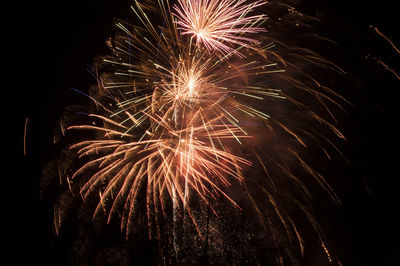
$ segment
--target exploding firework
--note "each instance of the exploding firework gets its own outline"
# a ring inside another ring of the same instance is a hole
[[[195,37],[197,45],[204,45],[209,51],[216,50],[225,53],[237,52],[235,46],[240,48],[247,47],[252,47],[252,44],[260,42],[258,40],[248,37],[249,33],[256,34],[265,30],[261,27],[256,27],[266,19],[265,15],[257,15],[249,16],[248,14],[255,8],[265,4],[263,1],[255,1],[237,0],[233,1],[227,0],[218,1],[208,0],[189,0],[178,1],[178,5],[174,6],[175,15],[178,19],[179,30],[181,30],[181,34],[188,35]]]
[[[241,210],[253,214],[259,227],[272,235],[273,245],[280,250],[284,236],[290,242],[296,239],[302,254],[304,248],[303,237],[295,222],[284,207],[286,201],[303,213],[316,233],[322,249],[331,260],[323,232],[311,213],[312,195],[304,179],[310,179],[319,185],[336,204],[340,203],[333,190],[321,174],[312,167],[302,155],[302,151],[309,147],[318,147],[328,159],[332,152],[342,154],[325,133],[333,134],[340,138],[345,138],[330,120],[336,121],[332,109],[341,109],[346,100],[333,90],[323,85],[300,66],[305,63],[342,74],[340,69],[309,49],[285,47],[271,37],[254,37],[264,31],[261,25],[267,16],[249,14],[266,2],[194,0],[180,1],[172,8],[167,1],[159,1],[160,12],[164,22],[162,26],[155,26],[149,18],[154,9],[151,4],[136,3],[132,9],[142,23],[140,27],[120,22],[116,24],[121,33],[106,42],[113,54],[97,59],[98,84],[89,95],[95,105],[86,117],[87,123],[70,125],[68,131],[87,132],[87,136],[69,147],[78,155],[73,166],[80,165],[67,180],[71,191],[80,193],[86,203],[94,202],[94,218],[106,214],[108,223],[116,216],[121,217],[121,226],[128,237],[134,228],[141,205],[145,205],[148,236],[174,243],[174,260],[182,260],[182,242],[179,224],[187,234],[194,228],[198,243],[208,242],[209,224],[205,225],[204,218],[209,209],[217,217],[228,211],[221,204],[232,209],[231,214]],[[55,224],[58,232],[62,220],[59,207],[55,212]],[[163,232],[163,228],[170,228],[167,222],[172,223],[171,233]],[[215,243],[230,238],[221,235]],[[278,254],[281,263],[284,255]],[[254,226],[251,220],[247,226]]]

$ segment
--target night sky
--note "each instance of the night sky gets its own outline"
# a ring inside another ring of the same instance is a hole
[[[10,121],[3,125],[7,134],[4,139],[7,144],[7,186],[6,197],[3,201],[2,219],[10,223],[8,246],[12,259],[8,265],[51,265],[64,262],[60,252],[55,245],[48,202],[41,201],[39,197],[39,186],[41,171],[46,163],[57,156],[58,147],[53,144],[53,130],[66,106],[77,103],[83,103],[86,99],[69,88],[87,91],[96,81],[87,70],[96,56],[109,53],[104,41],[114,34],[113,18],[134,18],[129,9],[129,1],[91,0],[71,0],[67,1],[31,1],[16,7],[20,24],[7,41],[17,43],[18,51],[14,53],[20,57],[14,69],[18,74],[9,88],[2,88],[9,94],[4,98],[4,104],[12,103],[6,114]],[[326,217],[330,227],[327,234],[334,244],[336,254],[344,265],[399,265],[398,254],[400,250],[398,220],[395,214],[399,211],[398,190],[398,151],[395,147],[398,143],[397,117],[399,80],[391,73],[367,60],[370,65],[364,65],[362,60],[352,61],[353,51],[358,51],[360,55],[370,53],[383,60],[400,74],[400,57],[386,41],[370,40],[371,31],[368,26],[374,25],[400,47],[400,32],[398,28],[398,12],[391,1],[306,1],[311,9],[315,9],[326,18],[327,27],[333,30],[326,34],[339,43],[338,50],[344,52],[333,57],[341,67],[355,74],[351,77],[360,84],[347,94],[354,105],[340,124],[349,144],[343,148],[351,163],[333,185],[342,201],[342,207],[330,217]],[[26,153],[24,157],[24,126],[28,117]],[[363,76],[369,70],[374,72],[376,76]],[[367,37],[362,37],[364,31]]]

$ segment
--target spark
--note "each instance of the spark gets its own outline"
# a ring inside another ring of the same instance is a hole
[[[26,152],[26,142],[27,132],[28,122],[28,118],[27,116],[25,120],[24,131],[24,136],[23,149],[23,153],[25,157],[27,153]]]
[[[396,45],[386,36],[381,32],[378,28],[371,25],[369,26],[374,29],[376,33],[385,39],[392,47],[399,55],[400,53],[400,49],[396,47]]]

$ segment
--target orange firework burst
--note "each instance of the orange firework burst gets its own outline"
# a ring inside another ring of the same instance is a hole
[[[266,15],[250,15],[254,8],[264,5],[265,1],[227,0],[178,0],[172,11],[167,1],[159,0],[160,11],[164,20],[163,26],[154,26],[147,13],[156,10],[150,5],[136,3],[132,9],[144,26],[140,27],[117,22],[116,26],[123,32],[107,43],[113,54],[98,60],[98,85],[91,97],[97,106],[88,116],[91,124],[73,125],[67,128],[96,132],[94,138],[81,140],[70,147],[84,161],[68,180],[79,184],[79,191],[85,200],[93,196],[96,200],[94,215],[107,214],[109,222],[112,217],[119,216],[128,237],[140,199],[146,203],[147,222],[168,216],[168,205],[173,207],[173,222],[177,223],[177,208],[188,214],[199,235],[209,231],[198,225],[198,216],[191,207],[192,200],[217,214],[212,202],[222,198],[239,210],[245,198],[262,228],[273,227],[272,216],[283,226],[288,239],[297,238],[302,253],[303,239],[293,220],[282,208],[278,200],[288,194],[284,201],[296,205],[305,214],[317,233],[324,251],[330,256],[321,230],[309,211],[308,204],[312,197],[302,179],[293,173],[291,166],[294,162],[326,192],[335,203],[340,202],[324,178],[301,157],[297,149],[317,145],[329,159],[329,149],[341,153],[332,142],[310,126],[305,128],[303,120],[308,120],[333,132],[340,138],[345,138],[328,119],[314,111],[313,107],[292,96],[296,90],[318,104],[318,108],[335,120],[329,106],[340,107],[339,100],[346,101],[331,89],[322,85],[291,61],[301,54],[299,61],[311,62],[341,72],[334,66],[308,49],[289,50],[286,61],[281,54],[271,50],[276,44],[271,41],[265,43],[251,38],[252,34],[262,32],[261,23],[266,19]],[[281,193],[275,183],[287,182],[294,193]],[[262,169],[262,179],[250,178],[248,172]],[[270,167],[279,173],[279,177],[270,177]],[[231,187],[241,191],[240,196],[230,192]],[[161,230],[156,220],[157,235],[160,239]],[[256,202],[256,197],[268,200]],[[274,239],[276,229],[271,229]],[[175,229],[173,239],[177,238]]]
[[[226,138],[232,138],[232,133],[237,132],[236,128],[231,128],[224,126],[213,125],[214,120],[210,120],[205,124],[198,126],[193,125],[197,119],[188,122],[188,127],[180,130],[175,130],[161,118],[151,117],[157,125],[153,132],[146,131],[149,138],[145,140],[131,141],[134,136],[126,133],[126,127],[110,123],[117,129],[111,129],[105,126],[101,129],[90,126],[74,126],[70,128],[104,130],[106,139],[101,140],[83,141],[70,147],[77,150],[81,157],[96,154],[102,156],[83,165],[71,178],[96,168],[100,169],[86,183],[80,190],[84,198],[94,191],[99,191],[105,180],[108,185],[102,190],[100,200],[95,212],[95,216],[99,212],[107,201],[113,200],[109,215],[109,221],[122,202],[133,204],[124,204],[124,212],[123,221],[129,222],[134,209],[137,192],[145,180],[147,184],[147,198],[152,197],[162,199],[164,193],[168,193],[169,197],[183,202],[185,207],[188,200],[189,189],[195,191],[206,203],[209,194],[216,198],[221,193],[234,203],[224,192],[220,187],[220,183],[226,186],[230,184],[229,176],[239,180],[244,178],[233,169],[240,168],[239,164],[250,165],[249,161],[222,150],[210,144],[209,140],[220,141]],[[108,124],[109,120],[104,117],[98,117]]]
[[[175,14],[178,20],[178,29],[182,30],[182,34],[187,35],[191,35],[196,38],[197,45],[204,45],[209,51],[216,50],[225,53],[229,53],[234,52],[240,54],[234,49],[246,47],[250,47],[252,43],[259,43],[258,39],[254,39],[247,36],[250,33],[257,33],[265,30],[257,25],[265,21],[266,15],[258,15],[248,16],[248,13],[258,6],[265,4],[263,1],[257,1],[251,2],[244,0],[179,0],[178,5],[174,6]]]

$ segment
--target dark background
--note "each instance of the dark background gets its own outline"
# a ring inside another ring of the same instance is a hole
[[[13,33],[6,40],[15,43],[16,52],[2,51],[18,57],[9,68],[18,75],[6,90],[5,104],[11,104],[5,116],[10,120],[2,131],[6,132],[7,156],[6,196],[3,202],[2,218],[11,224],[6,228],[11,258],[9,265],[23,264],[30,265],[51,265],[58,253],[53,246],[54,235],[51,226],[51,216],[39,198],[39,182],[41,170],[46,163],[57,155],[57,151],[53,146],[53,130],[66,105],[83,102],[85,98],[68,88],[75,88],[86,92],[96,81],[86,70],[96,56],[107,53],[105,40],[114,34],[113,18],[132,18],[128,1],[94,0],[71,0],[67,1],[30,1],[15,7],[16,18],[8,21]],[[340,185],[338,193],[343,202],[341,209],[331,219],[336,226],[328,235],[332,237],[336,253],[343,265],[398,265],[399,236],[398,221],[395,217],[398,210],[397,191],[397,180],[399,176],[397,169],[398,150],[394,147],[398,142],[396,125],[397,93],[400,83],[391,73],[376,66],[380,82],[374,81],[368,82],[372,77],[365,77],[365,82],[349,95],[356,101],[355,108],[351,109],[343,130],[348,136],[350,159],[352,163],[344,184]],[[346,58],[346,54],[358,49],[360,54],[372,51],[385,58],[399,73],[399,55],[385,42],[370,47],[363,40],[349,33],[351,28],[354,32],[368,31],[368,25],[374,25],[399,46],[398,15],[393,1],[368,2],[364,1],[304,1],[309,5],[325,15],[332,31],[327,33],[335,38],[346,52],[338,60],[348,69],[353,68],[361,79],[364,72],[356,70],[366,68],[360,62],[356,63]],[[28,118],[26,156],[23,149],[25,119]]]

